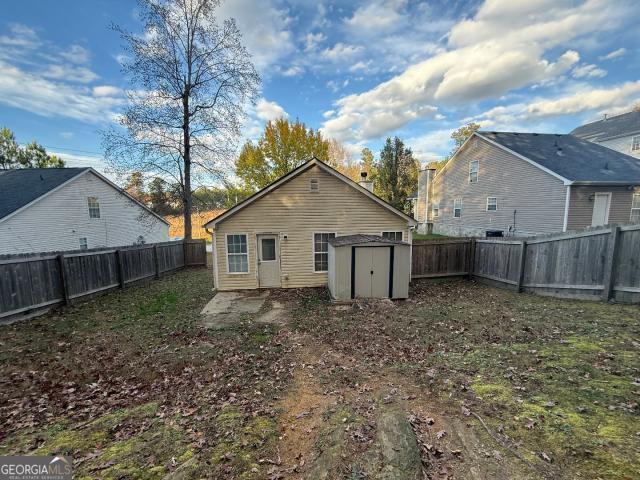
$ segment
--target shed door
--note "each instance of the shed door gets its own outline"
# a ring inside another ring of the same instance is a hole
[[[355,284],[354,292],[355,297],[366,298],[389,298],[390,274],[390,247],[358,247],[353,250],[355,257],[355,267],[353,280]]]

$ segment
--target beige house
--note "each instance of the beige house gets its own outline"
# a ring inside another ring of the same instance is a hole
[[[315,158],[293,170],[262,190],[204,225],[212,231],[214,260],[213,265],[216,289],[223,290],[268,288],[286,288],[322,286],[327,284],[329,238],[355,234],[375,235],[411,243],[412,229],[418,224],[413,218],[396,209],[372,193],[369,182],[356,183]]]
[[[526,236],[559,232],[615,223],[640,223],[640,161],[633,157],[571,135],[504,132],[475,132],[460,148],[440,171],[428,170],[420,172],[416,217],[420,224],[419,231],[431,230],[435,233],[457,236],[513,235]]]

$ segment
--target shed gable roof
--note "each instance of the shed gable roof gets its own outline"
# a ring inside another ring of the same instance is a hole
[[[332,175],[377,203],[390,211],[406,220],[411,225],[415,225],[418,223],[413,218],[397,209],[366,189],[316,158],[312,159],[302,164],[264,188],[233,207],[222,214],[212,219],[203,226],[206,228],[213,227],[217,224],[229,218],[259,199],[269,194],[280,186],[296,177],[313,166],[317,166],[326,172]]]

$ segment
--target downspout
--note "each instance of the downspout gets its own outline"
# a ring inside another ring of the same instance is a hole
[[[568,228],[568,219],[570,206],[570,202],[571,186],[567,185],[566,195],[565,200],[565,208],[564,213],[563,228],[563,232],[566,232]]]
[[[219,286],[218,281],[217,260],[217,256],[216,239],[214,235],[214,230],[209,230],[205,227],[206,232],[211,235],[212,241],[212,258],[214,289],[215,291]]]

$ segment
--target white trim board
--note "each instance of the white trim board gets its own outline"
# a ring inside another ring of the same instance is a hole
[[[271,184],[256,193],[242,202],[236,205],[222,214],[206,223],[203,228],[208,228],[215,227],[219,223],[266,195],[275,190],[284,183],[288,181],[314,166],[317,166],[326,172],[334,176],[390,211],[404,219],[408,222],[408,225],[417,225],[417,221],[408,215],[398,210],[371,192],[314,157],[310,160],[294,169]]]

